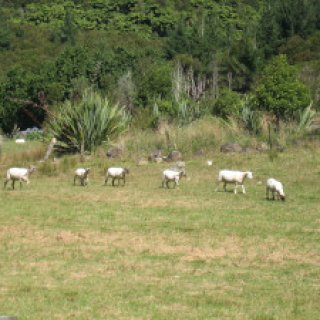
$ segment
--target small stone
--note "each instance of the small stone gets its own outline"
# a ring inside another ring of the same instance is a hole
[[[227,153],[234,153],[232,152],[238,153],[243,151],[243,149],[240,144],[236,143],[225,143],[227,144],[223,144],[220,148],[220,152]]]
[[[171,161],[177,161],[182,160],[182,156],[181,152],[177,151],[178,150],[174,150],[170,152],[168,156],[168,160]]]

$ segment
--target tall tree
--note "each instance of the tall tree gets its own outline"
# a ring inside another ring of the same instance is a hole
[[[75,45],[76,43],[77,36],[78,32],[77,26],[76,26],[72,12],[70,8],[67,8],[66,11],[65,19],[64,20],[64,24],[61,30],[61,39],[63,42],[68,41],[69,41],[71,45]]]
[[[257,106],[261,109],[272,113],[276,118],[277,124],[279,124],[280,119],[287,119],[294,118],[299,111],[307,107],[310,102],[310,96],[308,91],[304,84],[298,80],[296,70],[288,64],[286,57],[287,56],[281,55],[272,59],[264,69],[255,91]]]
[[[0,0],[0,51],[3,50],[9,49],[10,47],[10,29],[8,23],[8,21],[3,9],[2,5],[2,1]]]

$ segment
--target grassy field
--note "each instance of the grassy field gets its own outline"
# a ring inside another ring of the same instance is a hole
[[[281,154],[271,163],[267,154],[210,155],[214,162],[212,167],[206,166],[206,158],[194,158],[186,162],[188,176],[176,190],[161,189],[161,172],[168,164],[152,164],[141,167],[129,162],[112,162],[130,167],[131,172],[126,187],[103,186],[103,168],[111,163],[89,159],[87,164],[93,168],[89,187],[72,186],[73,167],[49,178],[38,171],[31,179],[31,184],[21,189],[0,191],[0,314],[16,315],[20,319],[249,319],[257,320],[320,319],[320,148],[314,145],[308,144]],[[251,169],[255,179],[246,183],[247,195],[214,191],[217,171],[223,168]],[[285,203],[265,200],[264,180],[271,175],[283,181],[288,198]],[[3,173],[8,165],[7,161],[2,167]]]

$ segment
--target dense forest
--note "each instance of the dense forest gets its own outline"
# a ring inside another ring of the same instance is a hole
[[[279,120],[291,121],[297,119],[303,110],[311,104],[315,110],[320,108],[320,1],[315,0],[88,0],[0,0],[0,126],[6,134],[17,128],[24,129],[31,126],[45,127],[52,114],[65,102],[77,100],[87,88],[91,88],[108,99],[110,104],[123,107],[130,118],[131,125],[146,128],[155,126],[160,117],[177,122],[182,125],[208,114],[224,118],[248,116],[251,121],[248,129],[257,130],[252,124],[254,117],[261,112],[266,112]]]

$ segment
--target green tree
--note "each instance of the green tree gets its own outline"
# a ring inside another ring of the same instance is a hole
[[[28,71],[21,67],[15,67],[7,75],[7,80],[2,85],[0,101],[2,105],[2,129],[6,132],[10,132],[15,124],[20,128],[24,128],[35,125],[40,126],[45,117],[46,100],[43,88],[44,83],[40,76]]]
[[[255,90],[256,102],[258,108],[269,112],[275,115],[278,125],[280,119],[287,119],[294,118],[300,110],[302,110],[308,106],[310,102],[310,96],[308,91],[304,84],[298,79],[296,70],[288,64],[287,59],[285,55],[279,55],[271,60],[264,69]]]
[[[2,50],[9,49],[10,47],[10,29],[8,23],[7,18],[3,11],[2,5],[2,1],[0,0],[0,51]]]
[[[149,106],[153,105],[155,99],[167,99],[171,97],[172,88],[172,84],[171,73],[172,72],[170,64],[153,64],[147,69],[141,80],[137,85],[138,93],[138,99],[141,105],[145,106],[149,105]]]
[[[69,8],[66,10],[66,14],[63,27],[61,29],[61,41],[64,42],[69,41],[71,45],[75,46],[78,31],[77,27],[74,21],[73,15],[70,8]]]
[[[227,89],[223,89],[220,94],[219,97],[215,103],[212,111],[214,115],[227,119],[230,116],[234,116],[238,117],[240,114],[242,105],[241,100],[241,96],[237,92],[231,91]]]

